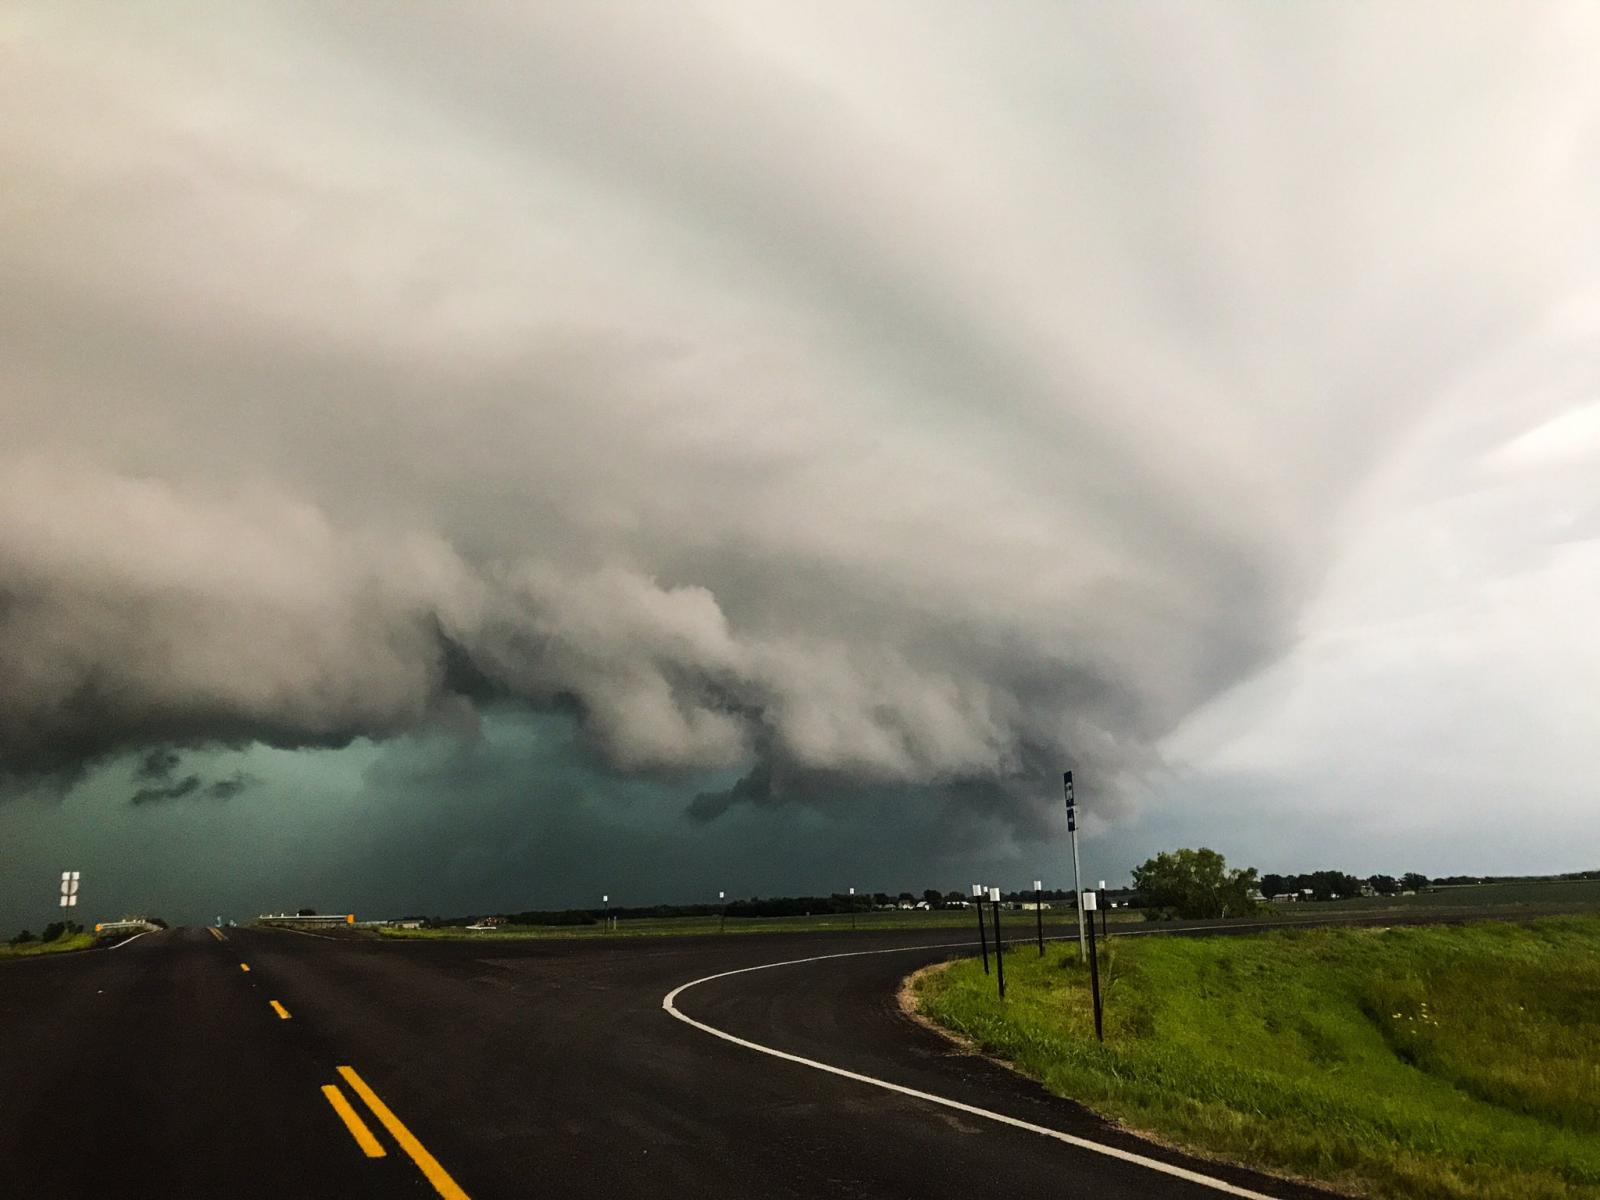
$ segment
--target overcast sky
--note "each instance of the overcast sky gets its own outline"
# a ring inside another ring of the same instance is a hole
[[[1261,868],[1510,873],[1600,866],[1600,815],[1590,777],[1600,726],[1600,71],[1600,15],[1593,5],[765,4],[7,6],[0,39],[0,925],[43,922],[60,868],[81,868],[89,916],[146,906],[185,920],[299,903],[380,913],[590,903],[601,890],[640,899],[1063,879],[1059,771],[1077,771],[1091,874],[1117,878],[1154,850],[1201,842]]]

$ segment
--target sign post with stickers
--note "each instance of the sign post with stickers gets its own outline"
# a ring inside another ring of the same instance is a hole
[[[1077,900],[1078,933],[1080,945],[1080,962],[1088,958],[1084,918],[1084,908],[1076,833],[1076,809],[1073,778],[1073,772],[1069,770],[1064,772],[1064,793],[1069,835],[1072,850],[1073,866],[1074,890]]]
[[[985,927],[984,909],[985,890],[982,884],[973,883],[972,888],[972,893],[977,911],[983,967],[985,975],[990,974],[989,960]]]
[[[75,870],[69,871],[64,870],[61,874],[59,906],[64,908],[69,907],[75,907],[78,903],[78,897],[81,873]]]
[[[997,887],[990,887],[988,894],[993,910],[993,928],[995,952],[995,960],[999,997],[1003,1002],[1006,992],[1003,959],[1003,945],[1001,935],[1001,890]]]
[[[1103,1042],[1103,1012],[1098,969],[1098,954],[1095,937],[1094,913],[1097,907],[1097,894],[1093,891],[1080,893],[1080,899],[1089,913],[1088,932],[1092,1003],[1095,1030],[1098,1041]]]

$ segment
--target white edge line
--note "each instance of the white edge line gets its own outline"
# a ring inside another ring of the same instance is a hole
[[[1271,1200],[1275,1198],[1178,1166],[979,1107],[817,1061],[744,1039],[692,1018],[677,1008],[674,1002],[680,994],[701,984],[750,972],[842,958],[881,954],[971,947],[971,942],[961,942],[830,954],[763,964],[714,974],[681,984],[666,995],[661,1005],[668,1014],[705,1033],[750,1050],[1053,1139],[1084,1150],[1143,1167],[1247,1200]],[[1076,933],[1064,936],[1076,941]],[[1058,936],[1046,940],[1064,940]]]
[[[132,941],[137,940],[151,931],[145,930],[109,947],[108,950],[114,950],[130,944]]]

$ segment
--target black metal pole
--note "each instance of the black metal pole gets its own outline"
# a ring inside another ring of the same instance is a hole
[[[1003,965],[1003,946],[1000,929],[1000,910],[1001,902],[997,893],[993,901],[994,909],[994,935],[996,968],[998,983],[998,993],[1001,1000],[1005,999],[1005,983]]]
[[[980,945],[983,961],[984,972],[987,976],[990,972],[983,909],[983,902],[981,898],[977,906],[978,924],[980,936]]]
[[[1097,903],[1100,910],[1101,934],[1102,938],[1107,937],[1107,913],[1106,890],[1102,886],[1098,891]]]
[[[1042,889],[1037,886],[1035,891],[1036,905],[1036,922],[1038,953],[1042,957],[1045,951],[1042,927]]]
[[[1102,1004],[1098,971],[1098,959],[1095,928],[1095,923],[1091,915],[1087,923],[1088,941],[1088,956],[1090,967],[1093,1010],[1095,1029],[1097,1040],[1103,1043]]]

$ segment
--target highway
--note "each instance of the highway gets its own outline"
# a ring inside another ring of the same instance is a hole
[[[145,935],[118,948],[0,963],[0,1193],[22,1197],[472,1197],[907,1197],[1042,1196],[1126,1200],[1254,1195],[1296,1199],[1326,1194],[1151,1146],[922,1028],[899,1011],[895,990],[908,971],[973,949],[957,931],[473,942],[374,940],[277,930],[184,928]]]

